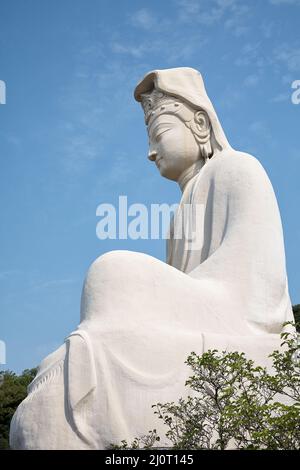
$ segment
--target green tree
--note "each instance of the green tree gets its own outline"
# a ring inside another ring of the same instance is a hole
[[[0,374],[0,449],[9,449],[9,428],[12,417],[16,409],[20,403],[27,395],[27,387],[34,377],[35,377],[37,369],[26,369],[19,376],[10,371],[1,371]]]
[[[155,404],[155,412],[168,428],[166,435],[177,449],[226,449],[232,447],[242,449],[270,449],[275,450],[300,449],[300,336],[293,333],[282,333],[282,349],[271,354],[273,365],[273,374],[268,373],[266,368],[255,366],[252,360],[247,359],[243,353],[233,352],[220,353],[213,349],[200,356],[192,353],[186,361],[192,370],[192,375],[186,383],[194,393],[185,400],[180,399],[178,403]]]
[[[300,304],[297,304],[292,307],[295,320],[295,322],[297,326],[297,331],[300,331]]]
[[[166,435],[175,449],[252,449],[291,450],[300,449],[300,336],[292,329],[282,334],[282,348],[273,352],[270,356],[273,364],[272,374],[265,368],[255,365],[253,361],[246,358],[244,353],[234,352],[221,352],[210,350],[200,356],[192,352],[186,362],[193,372],[186,384],[192,390],[189,397],[175,402],[153,405],[154,411],[166,426]],[[119,449],[154,447],[160,439],[154,429],[145,436],[135,438],[131,445],[123,440]]]

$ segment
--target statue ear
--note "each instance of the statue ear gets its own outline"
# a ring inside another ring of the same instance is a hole
[[[197,136],[203,141],[200,143],[206,143],[207,141],[210,137],[210,123],[209,119],[207,115],[204,111],[196,111],[194,115],[194,119],[197,132]]]
[[[194,120],[191,129],[197,142],[198,142],[200,149],[201,156],[206,160],[211,157],[213,152],[211,145],[211,126],[209,118],[205,111],[200,110],[194,113]]]
[[[82,330],[78,330],[70,335],[67,339],[67,347],[68,351],[67,356],[67,373],[68,401],[69,407],[73,414],[80,406],[82,402],[96,387],[96,373],[93,352],[88,334]]]

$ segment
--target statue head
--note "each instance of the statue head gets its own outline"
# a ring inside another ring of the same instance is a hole
[[[150,72],[138,85],[135,90],[135,99],[141,103],[145,114],[145,121],[148,131],[150,148],[148,158],[156,163],[162,175],[177,182],[184,171],[193,166],[200,168],[219,151],[229,147],[228,143],[213,107],[206,93],[201,75],[198,71],[190,68],[177,68]]]
[[[194,109],[183,101],[154,89],[152,91],[141,95],[142,103],[145,114],[145,121],[147,126],[149,138],[149,153],[148,158],[156,163],[162,176],[177,181],[185,170],[198,162],[203,163],[212,156],[211,137],[211,127],[209,119],[205,111]]]

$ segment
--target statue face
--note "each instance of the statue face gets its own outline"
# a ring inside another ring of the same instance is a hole
[[[183,172],[196,162],[200,157],[200,152],[199,147],[192,132],[184,123],[180,118],[175,115],[165,113],[160,115],[148,126],[149,144],[150,148],[148,158],[156,164],[162,176],[172,180],[177,181]]]

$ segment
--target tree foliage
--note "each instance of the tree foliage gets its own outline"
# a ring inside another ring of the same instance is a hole
[[[186,383],[194,393],[185,400],[181,398],[178,403],[155,404],[155,412],[168,428],[166,435],[177,449],[226,449],[230,448],[247,449],[293,449],[300,449],[300,342],[299,335],[288,333],[282,333],[282,349],[271,354],[273,369],[272,373],[268,373],[266,368],[255,366],[253,361],[246,358],[244,353],[232,352],[219,353],[212,349],[201,356],[191,353],[186,362],[192,370],[192,374]]]
[[[300,304],[297,304],[292,307],[295,320],[295,322],[297,326],[297,331],[299,331],[300,333]]]
[[[19,376],[10,371],[1,371],[0,374],[0,449],[9,449],[9,428],[12,417],[16,409],[20,403],[27,395],[27,387],[34,377],[35,377],[37,369],[26,369]]]
[[[192,374],[185,384],[192,390],[187,399],[181,399],[176,403],[159,403],[153,406],[155,413],[166,424],[166,435],[175,449],[213,449],[220,450],[233,448],[240,449],[250,449],[291,450],[300,449],[300,337],[294,332],[282,333],[282,348],[273,352],[270,356],[273,364],[272,373],[268,372],[266,368],[256,366],[252,360],[246,358],[244,353],[234,352],[224,352],[220,353],[216,350],[210,350],[200,356],[192,352],[185,363],[191,368]],[[160,440],[154,429],[146,435],[135,439],[130,446],[124,440],[119,448],[146,448],[142,445],[147,442],[147,448]]]

